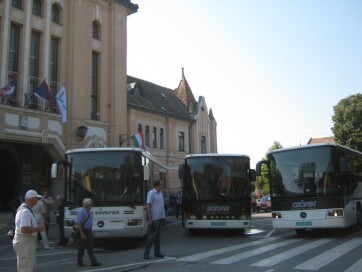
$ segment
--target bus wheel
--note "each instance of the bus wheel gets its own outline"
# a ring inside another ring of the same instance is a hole
[[[295,229],[296,233],[299,234],[303,234],[307,231],[306,230],[305,228],[300,228],[302,229]]]

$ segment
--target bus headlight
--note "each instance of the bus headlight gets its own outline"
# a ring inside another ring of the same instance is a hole
[[[342,209],[328,209],[328,217],[343,217],[344,215],[344,210]]]
[[[127,226],[137,226],[142,225],[142,219],[128,219],[127,224]]]
[[[281,213],[277,212],[273,212],[272,214],[272,218],[277,219],[283,218],[282,217]]]

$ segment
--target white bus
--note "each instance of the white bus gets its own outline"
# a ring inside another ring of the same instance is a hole
[[[82,207],[83,198],[91,198],[93,202],[93,229],[95,238],[132,237],[142,237],[147,234],[148,228],[146,217],[146,199],[147,191],[153,188],[152,181],[159,180],[165,185],[166,167],[150,154],[136,148],[86,148],[67,151],[65,160],[52,164],[52,177],[64,178],[65,211],[64,215],[65,239],[70,237],[72,227],[75,223],[77,211]]]
[[[179,170],[179,176],[182,180],[182,202],[183,206],[182,221],[183,227],[189,230],[198,229],[244,229],[251,228],[251,181],[255,180],[255,170],[250,170],[250,156],[240,155],[200,154],[187,155],[184,164],[180,165]]]
[[[361,224],[362,198],[362,153],[337,144],[319,144],[317,145],[309,145],[292,148],[279,149],[271,152],[267,155],[268,160],[259,162],[256,167],[257,175],[261,174],[261,164],[267,165],[270,186],[273,228],[278,229],[291,228],[303,233],[306,229],[321,228],[346,228],[354,225],[359,229]]]

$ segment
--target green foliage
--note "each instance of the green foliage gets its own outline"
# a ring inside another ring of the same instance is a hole
[[[332,116],[332,120],[335,125],[331,128],[334,134],[335,142],[340,144],[357,150],[362,151],[362,94],[358,93],[359,94],[352,95],[339,101],[339,102],[334,108],[334,115]]]
[[[262,165],[261,174],[261,178],[258,182],[257,185],[260,190],[261,190],[263,196],[264,195],[270,194],[270,192],[269,179],[267,166],[264,164]],[[272,146],[269,147],[267,152],[263,159],[266,160],[267,160],[267,153],[271,152],[271,151],[283,148],[283,147],[280,142],[276,141],[274,141],[272,145]]]

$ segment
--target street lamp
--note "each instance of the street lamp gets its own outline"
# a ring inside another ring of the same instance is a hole
[[[77,134],[80,138],[81,136],[81,140],[79,141],[82,141],[86,135],[87,133],[88,127],[84,126],[81,126],[77,128]]]

